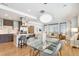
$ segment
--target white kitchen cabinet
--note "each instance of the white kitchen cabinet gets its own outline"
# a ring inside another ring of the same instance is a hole
[[[13,23],[14,29],[19,27],[18,21],[14,21]]]
[[[3,20],[1,18],[0,20],[0,31],[2,28],[3,24]]]

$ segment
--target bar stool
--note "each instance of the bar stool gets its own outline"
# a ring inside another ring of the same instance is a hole
[[[18,45],[21,49],[25,44],[28,45],[25,43],[25,39],[28,39],[24,36],[20,36],[20,38],[18,40]]]

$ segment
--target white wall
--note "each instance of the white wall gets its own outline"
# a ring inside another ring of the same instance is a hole
[[[28,26],[34,26],[34,32],[37,33],[35,34],[40,33],[39,30],[40,28],[43,32],[44,28],[44,25],[40,23],[32,21],[29,21],[28,24]]]

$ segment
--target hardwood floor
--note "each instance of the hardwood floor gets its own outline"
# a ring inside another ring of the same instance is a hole
[[[31,48],[30,47],[18,48],[15,47],[11,41],[10,43],[0,44],[0,55],[7,56],[22,56],[27,55],[27,56],[31,55],[30,52]]]
[[[61,52],[61,56],[79,56],[79,48],[74,48],[69,45],[65,44],[62,49]]]
[[[0,44],[0,56],[31,56],[29,55],[34,56],[32,55],[34,54],[29,52],[33,52],[34,51],[30,48],[32,47],[27,46],[29,47],[17,48],[15,47],[12,42],[8,42],[10,43],[6,43]],[[61,51],[61,56],[79,56],[79,49],[77,48],[73,48],[70,46],[66,44],[65,44]],[[33,53],[35,54],[38,52],[36,51]]]

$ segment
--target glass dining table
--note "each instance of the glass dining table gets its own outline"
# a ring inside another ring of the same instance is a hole
[[[36,55],[40,54],[38,55],[43,56],[43,53],[47,54],[47,56],[50,55],[48,56],[55,55],[55,52],[56,54],[58,48],[58,51],[60,50],[61,46],[60,44],[59,50],[58,47],[58,46],[60,42],[59,41],[55,42],[50,41],[46,41],[46,44],[45,44],[40,40],[36,40],[34,41],[33,39],[33,41],[29,43],[28,41],[27,45],[31,47],[33,51],[33,55],[34,55],[34,51],[36,51],[37,49],[38,53]],[[30,49],[30,53],[31,55],[31,51]]]

